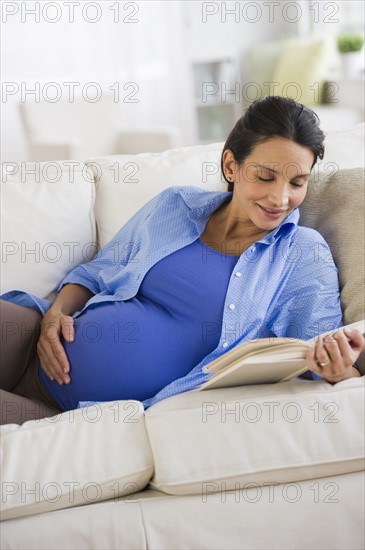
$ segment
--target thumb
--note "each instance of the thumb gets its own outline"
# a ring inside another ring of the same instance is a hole
[[[347,328],[346,327],[345,332],[346,335],[349,340],[350,345],[353,350],[357,352],[360,352],[365,349],[365,339],[364,337],[359,330],[352,330]]]

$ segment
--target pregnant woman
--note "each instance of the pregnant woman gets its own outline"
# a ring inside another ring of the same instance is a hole
[[[269,96],[253,103],[232,130],[224,146],[221,159],[222,172],[228,184],[228,192],[210,192],[194,187],[174,187],[166,189],[143,207],[90,262],[76,267],[60,283],[57,296],[53,303],[19,291],[8,292],[0,301],[2,338],[1,393],[1,423],[22,422],[76,408],[84,401],[141,400],[146,408],[162,399],[197,387],[208,378],[202,367],[244,341],[265,337],[290,337],[306,339],[342,325],[337,272],[326,243],[317,231],[298,226],[299,207],[305,197],[311,170],[324,151],[324,136],[314,112],[291,99]],[[359,331],[338,332],[332,337],[320,338],[308,352],[306,377],[324,379],[332,383],[360,374],[354,364],[361,350],[365,349],[365,340]]]

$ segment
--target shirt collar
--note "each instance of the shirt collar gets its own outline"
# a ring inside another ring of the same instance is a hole
[[[190,210],[189,217],[195,224],[199,234],[203,231],[208,220],[214,211],[223,203],[231,199],[233,193],[229,192],[213,192],[200,190],[199,188],[186,187],[179,189],[180,194]],[[280,235],[289,235],[298,224],[299,218],[299,211],[297,207],[272,231],[256,242],[266,244],[272,244]]]
[[[227,192],[210,192],[204,191],[198,188],[186,187],[188,188],[180,188],[179,193],[189,208],[189,217],[195,225],[199,233],[199,234],[203,231],[208,220],[215,210],[216,210],[225,202],[231,199],[233,193]]]
[[[286,237],[290,235],[296,226],[297,227],[299,219],[299,211],[296,207],[275,229],[266,235],[256,243],[269,244],[273,243],[281,236]]]

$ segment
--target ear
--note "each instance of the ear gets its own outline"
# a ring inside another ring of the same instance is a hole
[[[237,162],[236,162],[232,151],[228,149],[226,149],[223,154],[223,166],[224,174],[227,180],[233,182],[235,179],[237,168]]]

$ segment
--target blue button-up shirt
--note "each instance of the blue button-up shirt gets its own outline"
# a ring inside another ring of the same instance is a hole
[[[199,386],[211,375],[202,372],[202,367],[239,344],[252,339],[267,337],[288,337],[306,339],[342,325],[337,269],[328,246],[320,234],[312,229],[298,226],[299,212],[296,208],[271,232],[251,245],[239,258],[231,276],[226,295],[221,335],[218,346],[185,376],[171,383],[154,396],[142,402],[146,408],[162,399]],[[152,199],[134,215],[96,255],[94,259],[73,269],[59,284],[57,292],[67,283],[77,283],[90,289],[94,294],[81,311],[103,301],[127,300],[135,296],[147,271],[162,258],[191,243],[201,235],[212,213],[232,196],[229,192],[210,192],[194,187],[170,187]],[[18,291],[5,293],[2,298],[24,306],[36,307],[44,314],[51,306],[49,301]],[[75,312],[74,319],[81,313]],[[203,329],[209,331],[208,326]]]

